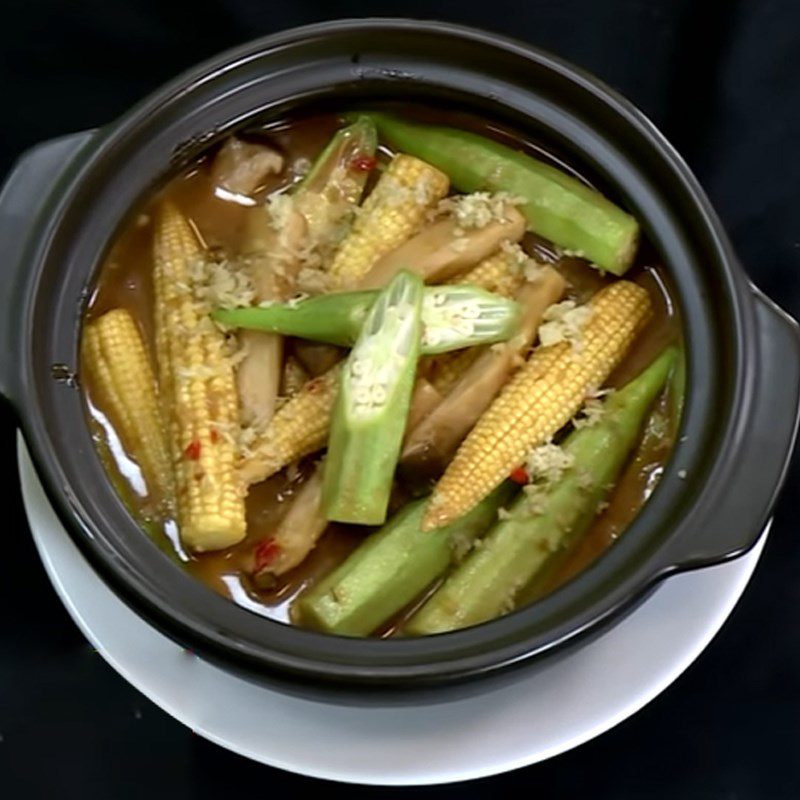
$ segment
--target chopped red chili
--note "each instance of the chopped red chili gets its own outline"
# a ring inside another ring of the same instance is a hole
[[[198,440],[192,440],[187,446],[184,452],[187,459],[193,460],[197,460],[200,458],[201,450],[201,442]]]
[[[510,480],[518,484],[523,485],[529,483],[529,476],[527,472],[524,467],[520,466],[513,470],[509,476]]]
[[[376,168],[378,162],[376,158],[372,156],[364,154],[361,154],[354,157],[350,162],[350,167],[355,170],[367,172]]]
[[[270,537],[257,544],[254,549],[255,567],[255,571],[259,572],[267,568],[279,555],[281,551],[281,547],[274,539]]]

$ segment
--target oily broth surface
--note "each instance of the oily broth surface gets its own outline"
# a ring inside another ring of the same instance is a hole
[[[209,175],[210,156],[200,160],[182,174],[172,179],[131,218],[119,233],[102,267],[86,313],[88,320],[119,306],[129,310],[139,322],[149,347],[153,347],[152,301],[152,211],[165,197],[173,201],[187,214],[209,248],[236,254],[240,249],[246,207],[216,194]],[[247,501],[248,535],[242,543],[225,551],[184,557],[186,569],[213,590],[256,613],[284,622],[290,622],[290,605],[297,595],[314,584],[345,558],[371,530],[354,526],[332,525],[303,564],[283,577],[270,590],[256,590],[243,575],[249,566],[253,544],[268,536],[288,509],[289,503],[309,471],[303,464],[291,481],[283,473],[251,488]],[[672,445],[671,435],[642,447],[629,465],[608,500],[608,507],[597,517],[587,534],[532,592],[529,599],[549,591],[578,573],[610,546],[639,512],[667,461]],[[655,316],[619,368],[612,375],[608,385],[620,386],[640,371],[666,343],[680,338],[680,321],[670,297],[668,279],[663,269],[645,255],[626,276],[645,287],[653,300]],[[339,123],[334,115],[323,115],[284,122],[260,133],[285,153],[288,165],[301,158],[312,159],[324,146]],[[569,281],[569,296],[582,303],[610,280],[578,259],[564,258],[555,265]],[[518,141],[512,135],[466,114],[450,116],[420,108],[412,116],[487,133],[531,150],[538,158],[548,155],[534,143]],[[420,598],[376,633],[390,636],[420,603]],[[526,248],[546,256],[554,252],[547,243],[529,235],[525,241]],[[270,179],[260,190],[261,197],[287,184],[286,176]],[[90,380],[83,381],[88,402],[103,407]],[[564,167],[560,159],[550,158],[552,162]]]

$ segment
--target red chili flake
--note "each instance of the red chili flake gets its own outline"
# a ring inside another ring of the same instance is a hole
[[[323,388],[325,384],[325,379],[321,376],[312,379],[308,381],[305,387],[306,391],[310,394],[315,394],[320,392]]]
[[[255,572],[260,572],[269,566],[279,555],[281,551],[281,547],[274,539],[270,537],[257,544],[254,549],[255,567]]]
[[[523,485],[527,484],[529,481],[529,476],[527,472],[524,467],[520,466],[513,470],[509,476],[510,480],[518,484]]]
[[[193,460],[197,460],[200,458],[201,450],[201,442],[198,440],[192,440],[187,446],[184,452],[187,459]]]
[[[212,428],[210,431],[210,439],[211,443],[217,443],[219,440],[219,434],[216,428]]]
[[[370,171],[376,168],[378,162],[375,157],[365,154],[359,154],[351,159],[350,164],[351,169],[366,172]]]

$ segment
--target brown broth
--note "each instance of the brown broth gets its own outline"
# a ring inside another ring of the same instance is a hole
[[[132,217],[118,235],[102,267],[87,310],[89,320],[118,306],[128,309],[140,323],[149,347],[153,349],[152,290],[152,211],[165,197],[174,201],[188,216],[208,247],[234,254],[240,251],[246,207],[215,194],[209,171],[213,153],[209,153],[184,173],[172,179]],[[291,601],[332,570],[366,537],[365,529],[354,526],[332,525],[306,560],[267,591],[255,588],[247,577],[254,544],[270,535],[288,509],[289,502],[309,471],[302,466],[292,481],[282,473],[250,489],[247,501],[248,534],[240,545],[215,553],[189,556],[177,548],[187,571],[213,590],[254,612],[283,622],[292,622]],[[666,435],[646,437],[608,499],[608,507],[596,519],[586,536],[523,595],[522,601],[534,599],[573,577],[613,544],[634,517],[652,491],[672,448],[675,425],[673,420]],[[642,254],[627,276],[648,289],[654,304],[655,316],[621,365],[610,378],[609,385],[618,387],[638,373],[667,342],[680,340],[680,320],[670,294],[668,277],[662,268]],[[313,159],[340,123],[332,114],[286,121],[252,132],[252,136],[264,136],[286,154],[288,164],[299,158]],[[552,261],[569,282],[568,296],[582,303],[610,280],[575,257],[556,260],[554,248],[531,234],[523,242],[528,250]],[[443,115],[428,109],[414,109],[412,116],[474,130],[517,145],[585,179],[554,155],[534,143],[466,114]],[[392,635],[437,585],[438,581],[375,634],[381,636]],[[125,454],[109,452],[115,464],[108,464],[116,485],[125,480]],[[103,401],[89,379],[82,382],[91,407],[102,411]],[[287,184],[286,173],[269,181],[258,191],[261,197]],[[131,492],[133,508],[144,514],[148,509],[145,499]],[[93,422],[96,440],[105,445],[108,435]],[[670,413],[665,397],[653,415]],[[169,523],[166,539],[175,542],[175,523]],[[306,350],[316,357],[326,352],[314,344]]]

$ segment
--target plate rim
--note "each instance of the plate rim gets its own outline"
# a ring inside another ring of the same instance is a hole
[[[432,786],[490,777],[539,763],[576,748],[601,735],[637,713],[669,687],[701,654],[726,622],[745,590],[759,560],[771,526],[769,521],[753,549],[735,560],[664,580],[737,566],[739,570],[731,573],[732,588],[704,629],[689,645],[675,650],[681,654],[662,676],[598,723],[581,728],[575,735],[566,737],[550,747],[538,748],[529,755],[505,760],[497,759],[486,765],[466,765],[459,770],[423,771],[415,777],[402,773],[384,775],[379,781],[368,775],[358,775],[351,768],[339,771],[316,767],[311,763],[294,763],[242,745],[204,725],[189,720],[178,705],[142,679],[102,642],[73,600],[59,573],[59,568],[45,540],[47,535],[35,522],[36,504],[44,499],[45,512],[54,513],[45,496],[22,435],[17,433],[17,462],[24,506],[33,540],[48,577],[64,607],[82,634],[110,666],[124,679],[149,700],[180,723],[214,744],[256,762],[299,775],[338,782],[377,786]],[[241,680],[208,663],[202,662],[225,680]],[[151,632],[179,650],[179,645],[148,625]],[[663,586],[663,582],[632,614],[637,614]],[[85,559],[70,541],[83,568],[92,571]],[[119,602],[126,613],[136,617],[136,613]],[[263,691],[274,694],[283,694],[264,686]],[[68,536],[56,518],[61,536]],[[518,680],[522,681],[526,677],[523,669]],[[36,497],[37,489],[42,498]]]

